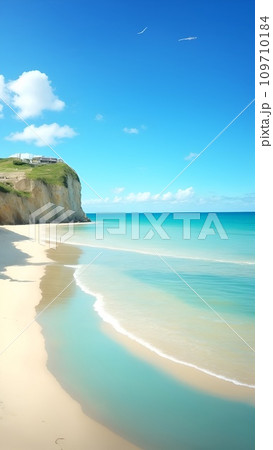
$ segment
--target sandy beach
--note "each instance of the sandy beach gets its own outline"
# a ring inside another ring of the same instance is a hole
[[[1,260],[0,265],[0,290],[1,294],[0,305],[0,448],[4,450],[47,450],[51,449],[80,450],[110,450],[135,449],[138,448],[102,425],[94,421],[84,414],[79,403],[72,399],[64,390],[47,368],[47,355],[40,325],[34,320],[37,313],[36,308],[41,299],[41,288],[44,292],[44,302],[47,294],[48,303],[59,293],[56,288],[39,285],[46,270],[51,271],[51,261],[46,254],[46,247],[28,239],[29,227],[25,226],[0,227]],[[72,277],[69,269],[65,276]]]
[[[57,448],[78,450],[97,449],[108,450],[137,449],[134,445],[85,415],[80,404],[69,395],[47,368],[47,355],[40,325],[35,320],[36,315],[42,313],[44,308],[51,307],[69,296],[74,288],[73,267],[69,267],[77,264],[81,251],[77,246],[62,244],[56,250],[29,239],[29,226],[0,226],[0,243],[1,249],[0,272],[0,389],[0,448],[4,450],[30,450],[39,448],[45,450]],[[158,356],[147,349],[117,332],[107,324],[102,322],[103,331],[138,357],[184,383],[219,397],[250,403],[254,403],[254,389],[250,389],[217,379],[191,368],[179,365]]]

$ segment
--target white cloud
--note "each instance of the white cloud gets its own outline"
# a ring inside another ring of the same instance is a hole
[[[96,113],[95,120],[98,121],[102,121],[104,117],[102,114],[98,113],[97,115]]]
[[[131,193],[124,197],[117,195],[113,198],[102,199],[91,199],[86,201],[85,204],[111,203],[131,204],[132,203],[143,203],[147,202],[152,203],[171,203],[175,204],[185,202],[191,199],[194,194],[194,190],[193,187],[190,187],[186,189],[179,189],[174,193],[169,192],[163,195],[158,193],[154,194],[148,191],[135,193],[131,192]]]
[[[119,196],[117,195],[113,198],[108,197],[102,200],[98,198],[88,199],[84,199],[83,202],[87,210],[95,212],[141,212],[145,211],[154,212],[181,212],[185,211],[189,212],[228,211],[255,211],[255,203],[254,194],[250,193],[231,196],[225,195],[213,194],[204,196],[194,192],[193,187],[185,189],[178,189],[175,193],[153,194],[148,191],[146,192],[132,193],[127,196]]]
[[[151,200],[152,196],[153,195],[149,192],[139,192],[137,193],[130,193],[125,199],[126,201],[133,202],[142,202],[146,201]]]
[[[28,143],[32,143],[37,146],[40,147],[49,145],[53,145],[57,144],[58,140],[64,138],[70,138],[75,137],[76,133],[73,129],[66,125],[62,126],[56,123],[50,124],[44,124],[38,127],[32,125],[25,127],[22,132],[11,133],[6,139],[10,141],[20,141]]]
[[[199,154],[192,152],[190,152],[187,156],[186,155],[184,159],[187,161],[187,160],[191,160],[197,156]]]
[[[3,118],[3,106],[4,105],[0,104],[0,118]]]
[[[162,194],[156,193],[158,194],[153,194],[148,191],[145,192],[131,193],[122,200],[129,202],[136,202],[140,203],[149,201],[150,202],[162,202],[179,203],[184,202],[188,200],[193,196],[194,192],[193,187],[188,188],[183,190],[179,188],[175,193],[169,192]]]
[[[36,155],[28,153],[15,153],[17,154],[10,155],[9,158],[18,158],[27,159],[31,159],[35,157],[40,157],[43,155]]]
[[[119,194],[123,192],[125,189],[124,187],[115,187],[113,190],[113,191],[115,194]]]
[[[124,129],[123,127],[123,131],[128,134],[138,134],[139,132],[140,131],[136,128],[129,128],[125,127]]]
[[[65,103],[54,94],[51,84],[51,82],[46,74],[41,72],[38,70],[31,70],[33,71],[24,72],[15,80],[6,84],[7,88],[11,94],[11,102],[21,117],[25,119],[27,118],[40,116],[44,110],[61,111],[65,107]]]
[[[122,197],[120,197],[116,195],[113,199],[113,203],[121,203],[122,201]]]
[[[191,187],[188,188],[184,190],[180,189],[174,194],[174,199],[178,202],[182,202],[186,200],[187,200],[193,196],[194,192],[193,188]]]
[[[170,201],[172,198],[173,194],[170,192],[165,193],[162,197],[162,200],[165,201]]]

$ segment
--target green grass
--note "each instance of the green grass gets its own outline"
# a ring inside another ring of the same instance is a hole
[[[31,165],[27,164],[22,164],[18,165],[18,159],[14,158],[0,158],[0,172],[13,172],[22,171],[27,172],[32,170],[32,169]]]
[[[27,177],[31,179],[43,181],[45,183],[55,185],[59,185],[67,187],[67,176],[70,175],[76,180],[79,181],[78,174],[77,176],[76,172],[67,165],[63,163],[58,163],[54,164],[49,164],[37,166],[32,168],[30,172],[27,171]],[[0,165],[0,171],[1,169],[1,163]]]
[[[7,183],[4,183],[0,182],[0,192],[5,193],[11,193],[16,195],[20,197],[30,197],[30,193],[29,192],[21,191],[15,189]]]
[[[25,172],[27,178],[34,180],[39,180],[47,184],[55,185],[59,185],[67,187],[67,176],[70,175],[76,180],[79,181],[79,177],[74,170],[64,163],[47,164],[43,165],[34,166],[30,164],[18,162],[18,159],[14,158],[0,158],[0,172],[17,172],[15,171]]]

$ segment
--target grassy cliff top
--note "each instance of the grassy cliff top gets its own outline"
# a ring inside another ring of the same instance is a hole
[[[22,161],[15,158],[0,158],[0,173],[17,172],[24,172],[27,178],[35,180],[40,180],[47,184],[66,186],[67,188],[67,177],[68,175],[72,176],[75,180],[80,181],[77,173],[66,164],[60,162],[52,164],[37,165],[37,166],[22,162]]]

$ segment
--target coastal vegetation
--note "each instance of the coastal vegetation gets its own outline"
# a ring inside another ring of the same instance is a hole
[[[70,167],[66,164],[62,162],[55,164],[42,164],[36,165],[28,163],[16,158],[0,158],[0,173],[17,172],[24,172],[26,178],[34,180],[38,180],[44,182],[45,184],[56,185],[67,187],[67,179],[70,175],[74,180],[79,181],[79,178],[76,172]],[[2,179],[2,184],[6,184]]]
[[[16,195],[19,197],[30,197],[30,192],[28,192],[21,190],[14,189],[10,183],[4,183],[0,182],[0,192],[5,193],[11,193]]]

